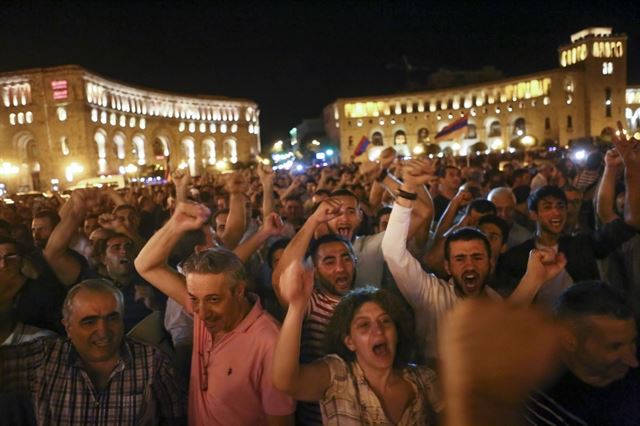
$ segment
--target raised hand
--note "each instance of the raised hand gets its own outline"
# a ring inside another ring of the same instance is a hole
[[[276,213],[270,213],[265,219],[262,227],[264,232],[271,237],[280,236],[284,230],[284,225],[282,220],[280,216]]]
[[[191,202],[179,202],[176,206],[175,210],[170,220],[176,227],[178,232],[184,232],[194,230],[201,228],[208,219],[211,213],[209,209],[202,204]]]
[[[84,216],[94,208],[99,202],[99,192],[95,189],[77,189],[72,192],[71,197],[71,205],[74,213],[79,216]]]
[[[619,153],[626,168],[633,167],[635,168],[640,167],[640,141],[633,136],[629,138],[626,133],[621,122],[617,121],[618,131],[613,134],[612,141],[616,149]]]
[[[230,194],[237,193],[235,194],[242,193],[248,193],[248,185],[246,180],[242,174],[238,173],[232,173],[229,177],[227,181],[227,189]]]
[[[549,248],[531,249],[529,256],[526,273],[531,278],[539,282],[545,282],[554,278],[565,268],[567,261],[564,253],[560,252],[557,253],[553,250]]]
[[[610,169],[617,169],[623,165],[622,157],[621,157],[619,152],[615,149],[611,149],[606,152],[605,159],[605,166]]]
[[[403,178],[404,182],[411,186],[423,185],[427,183],[431,175],[434,175],[434,168],[430,160],[420,160],[414,159],[406,162],[403,168]]]
[[[257,174],[261,183],[263,187],[268,186],[272,186],[273,184],[274,173],[272,169],[269,165],[258,164],[257,170]]]
[[[387,148],[383,150],[380,154],[379,159],[380,166],[384,169],[388,169],[393,163],[396,158],[397,155],[395,150],[391,147],[387,147]]]
[[[297,307],[301,308],[306,307],[313,289],[313,268],[305,268],[301,262],[295,261],[288,265],[281,275],[279,284],[280,290],[279,290],[281,299],[290,307]]]
[[[117,216],[113,214],[109,213],[104,213],[98,216],[98,223],[102,228],[110,230],[115,232],[122,233],[126,233],[129,231],[126,227],[121,219]]]
[[[319,205],[315,211],[308,220],[313,220],[317,224],[324,223],[329,221],[341,215],[343,211],[342,203],[338,200],[329,198],[325,200]]]
[[[457,203],[458,207],[460,207],[464,206],[473,200],[473,196],[469,190],[465,189],[460,189],[456,195],[454,197],[451,202],[453,202]]]
[[[376,177],[381,173],[381,169],[380,165],[376,162],[364,162],[359,165],[359,171],[361,175],[368,179],[372,179]]]
[[[190,174],[188,168],[184,169],[177,169],[172,172],[172,179],[176,187],[176,191],[182,189],[185,193],[190,183]]]

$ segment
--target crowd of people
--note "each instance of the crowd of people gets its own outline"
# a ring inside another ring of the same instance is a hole
[[[76,190],[46,198],[26,198],[0,207],[0,424],[126,425],[133,424],[250,425],[495,425],[499,424],[640,425],[640,382],[636,346],[640,298],[640,142],[621,133],[606,152],[595,150],[579,165],[567,158],[494,158],[402,158],[389,146],[376,161],[308,168],[302,173],[283,172],[261,163],[226,173],[207,173],[193,178],[185,169],[175,170],[167,184]]]

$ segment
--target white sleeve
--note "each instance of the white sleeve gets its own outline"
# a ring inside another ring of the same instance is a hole
[[[419,261],[407,250],[406,245],[412,209],[401,206],[396,203],[393,207],[385,234],[382,243],[382,252],[388,267],[393,276],[400,291],[410,305],[415,309],[424,309],[424,305],[435,296],[435,292],[441,287],[439,281],[435,276],[424,271]]]

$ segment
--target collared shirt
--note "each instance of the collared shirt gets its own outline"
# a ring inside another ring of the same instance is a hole
[[[445,281],[423,270],[421,264],[406,248],[406,244],[412,208],[404,207],[396,203],[393,207],[382,246],[384,257],[401,293],[415,311],[416,336],[422,336],[423,340],[419,343],[425,359],[437,358],[437,340],[438,325],[447,312],[451,310],[460,297],[456,292],[453,280]],[[489,297],[496,298],[500,297],[486,285],[483,291]]]
[[[249,295],[254,306],[241,322],[232,330],[224,335],[215,342],[201,319],[195,314],[194,319],[194,338],[189,396],[189,425],[257,426],[266,424],[266,416],[280,416],[289,415],[294,412],[295,404],[292,398],[275,389],[272,382],[272,360],[279,329],[277,321],[263,310],[257,297]]]
[[[104,389],[96,389],[89,376],[82,366],[79,356],[68,339],[40,339],[21,345],[0,347],[0,390],[14,392],[29,392],[33,397],[38,425],[106,425],[163,424],[183,424],[186,417],[184,394],[167,357],[157,349],[125,338],[121,350],[121,357],[111,374]]]
[[[332,354],[322,358],[329,368],[331,377],[331,385],[327,390],[320,401],[324,425],[341,425],[345,426],[368,425],[384,425],[391,424],[378,397],[369,385],[362,370],[357,362],[348,364],[339,356]],[[436,383],[436,374],[430,369],[419,367],[408,367],[403,370],[403,379],[410,383],[414,392],[414,397],[404,409],[402,416],[397,425],[401,426],[410,425],[428,425],[437,423],[435,413],[442,411],[442,404]]]

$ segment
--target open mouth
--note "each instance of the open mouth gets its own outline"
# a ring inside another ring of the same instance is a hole
[[[392,354],[386,342],[384,343],[380,343],[373,346],[372,350],[375,355],[379,357],[387,357]]]
[[[551,225],[555,227],[559,227],[562,226],[562,220],[560,219],[551,219],[550,222]]]
[[[109,339],[100,339],[102,340],[97,340],[91,343],[99,348],[106,348],[111,346],[111,340]]]
[[[344,238],[347,239],[348,239],[351,231],[352,230],[348,227],[338,227],[337,230],[339,235]]]

